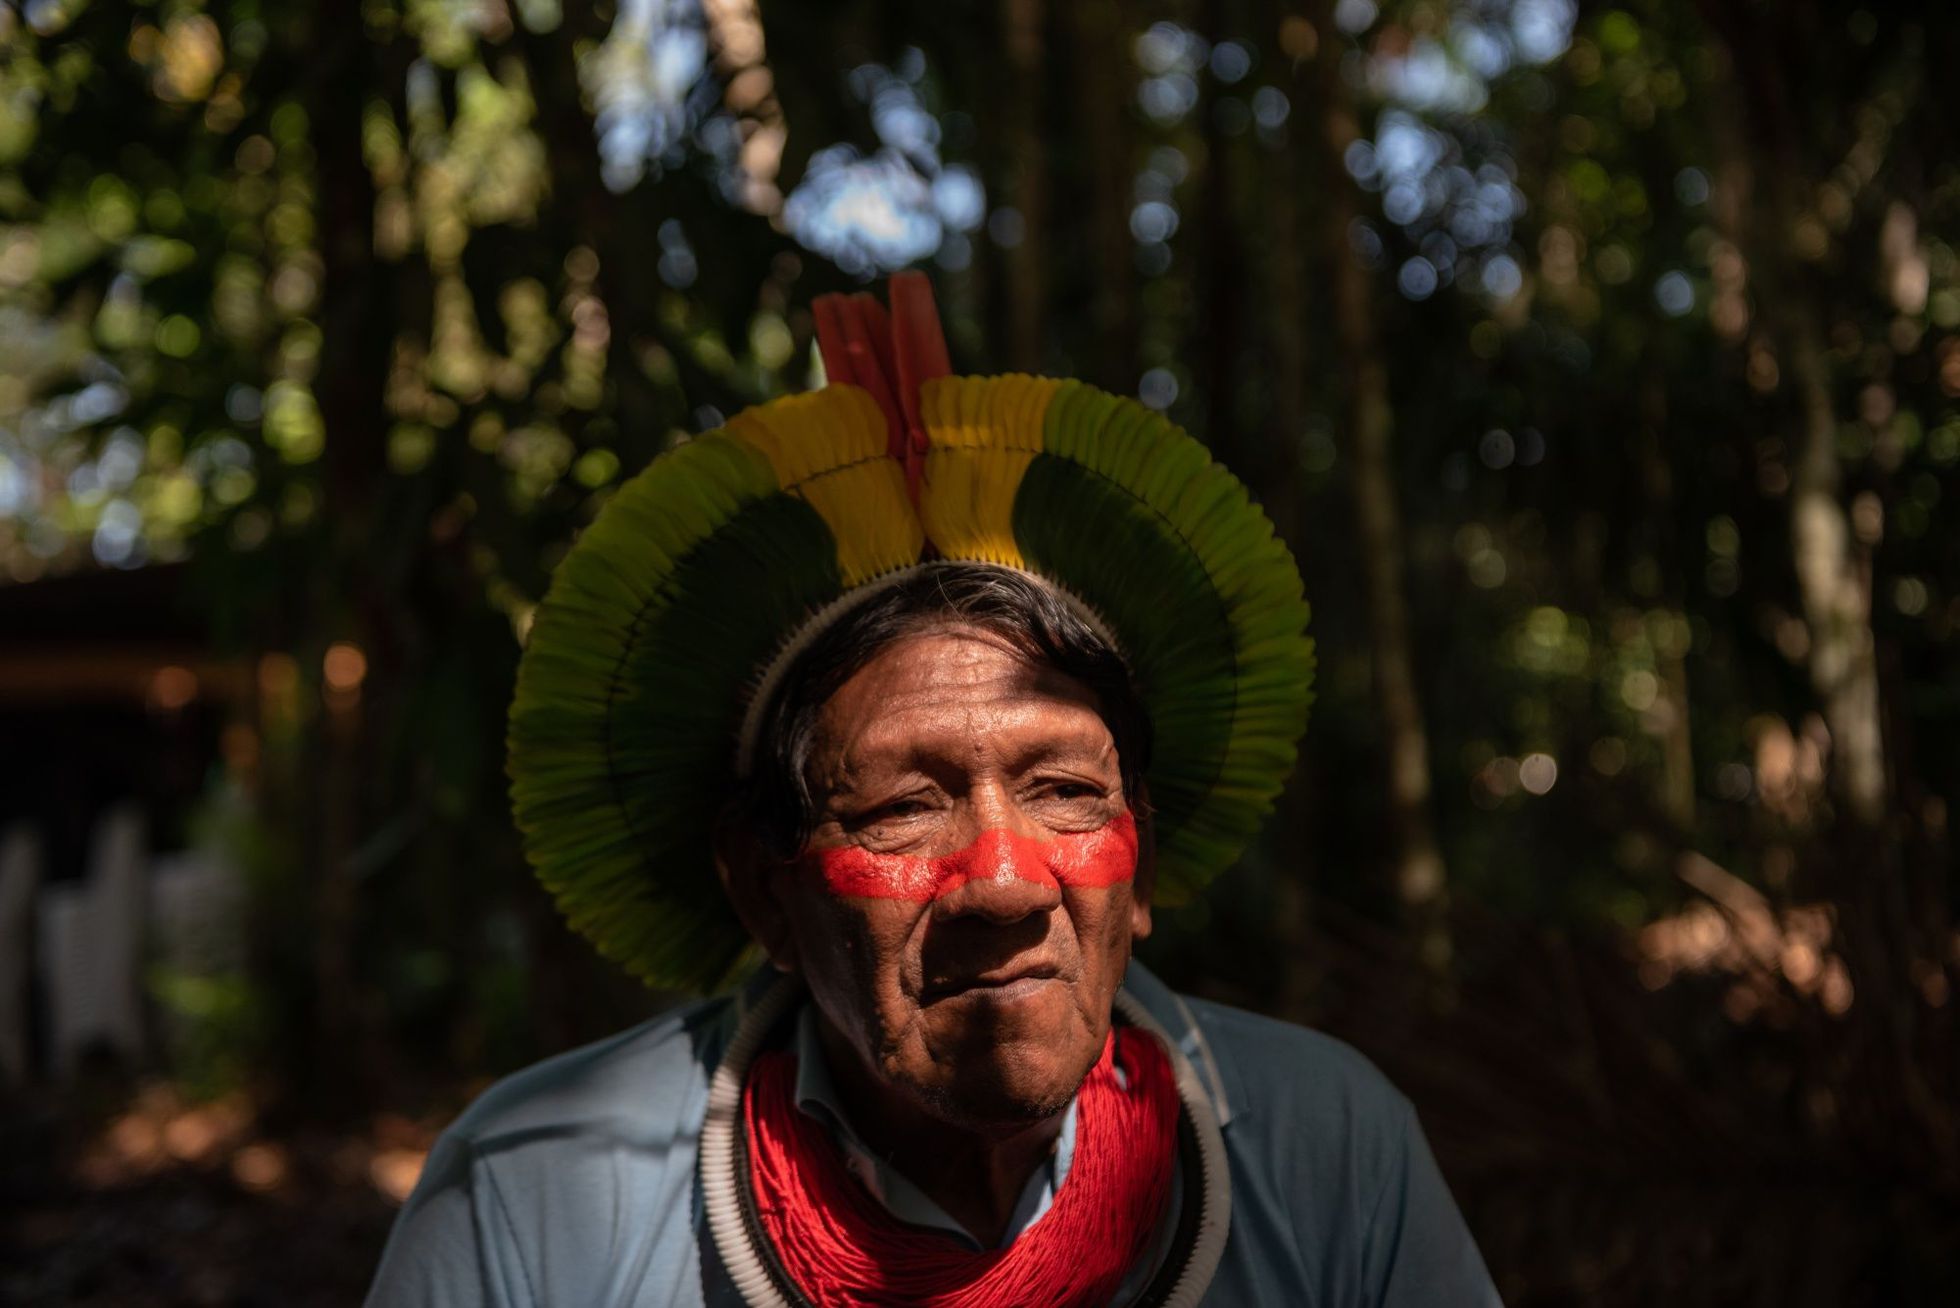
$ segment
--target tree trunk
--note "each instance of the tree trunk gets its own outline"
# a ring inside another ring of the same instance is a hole
[[[1256,472],[1265,488],[1264,508],[1298,559],[1306,554],[1300,484],[1301,448],[1309,412],[1308,289],[1304,253],[1308,238],[1299,198],[1308,191],[1302,181],[1302,155],[1312,144],[1305,133],[1275,145],[1266,160],[1266,200],[1260,208],[1264,228],[1254,236],[1263,246],[1265,324],[1271,371],[1271,407],[1265,452]],[[1312,847],[1310,791],[1296,780],[1279,813],[1279,850],[1275,932],[1283,947],[1278,1011],[1296,1020],[1306,1020],[1326,964],[1322,951],[1312,948],[1313,900],[1309,862],[1303,852]],[[1312,90],[1298,65],[1273,79],[1295,105],[1311,102]],[[1270,27],[1279,28],[1281,4],[1267,6]]]
[[[1667,453],[1668,399],[1665,376],[1657,369],[1649,369],[1641,388],[1639,432],[1640,471],[1646,498],[1646,518],[1642,533],[1652,532],[1651,545],[1658,557],[1661,592],[1671,620],[1684,617],[1689,564],[1678,545],[1673,468]],[[1685,642],[1668,641],[1655,650],[1655,659],[1663,694],[1650,712],[1648,730],[1660,739],[1662,757],[1662,807],[1677,839],[1695,829],[1697,803]]]
[[[1831,395],[1831,375],[1814,306],[1803,304],[1773,314],[1800,400],[1802,420],[1792,467],[1792,550],[1797,580],[1810,633],[1809,672],[1831,732],[1835,792],[1851,817],[1864,826],[1877,826],[1884,817],[1887,791],[1869,587],[1853,544],[1848,516],[1840,498],[1836,415]]]
[[[1077,0],[1067,11],[1075,67],[1070,79],[1074,87],[1080,156],[1088,190],[1091,289],[1089,320],[1093,335],[1087,343],[1084,379],[1115,393],[1132,393],[1137,383],[1137,332],[1134,286],[1136,276],[1129,219],[1134,172],[1130,110],[1134,97],[1133,66],[1120,10],[1114,0]]]
[[[1835,162],[1802,133],[1799,94],[1785,70],[1801,66],[1778,49],[1784,18],[1767,24],[1735,4],[1706,0],[1701,5],[1733,72],[1733,112],[1743,132],[1717,132],[1738,243],[1748,253],[1763,322],[1782,359],[1796,402],[1792,433],[1790,553],[1810,638],[1807,669],[1831,735],[1830,785],[1838,809],[1824,879],[1840,910],[1839,947],[1852,972],[1860,1005],[1879,1014],[1872,1028],[1894,1072],[1886,1089],[1897,1097],[1875,1109],[1911,1121],[1925,1151],[1950,1168],[1960,1149],[1949,1106],[1935,1090],[1916,1051],[1923,1016],[1913,966],[1920,929],[1908,909],[1901,849],[1887,821],[1893,788],[1886,770],[1885,733],[1871,607],[1869,546],[1857,543],[1842,499],[1834,373],[1826,346],[1827,301],[1815,270],[1793,238],[1805,213],[1804,195]],[[1937,957],[1945,942],[1934,939],[1930,953]]]
[[[1747,139],[1717,130],[1727,197],[1722,206],[1736,227],[1733,236],[1753,265],[1752,281],[1766,327],[1794,386],[1798,414],[1791,436],[1791,556],[1810,637],[1807,668],[1832,737],[1831,783],[1846,818],[1871,829],[1883,822],[1888,790],[1868,581],[1841,497],[1833,375],[1825,346],[1824,311],[1801,252],[1792,248],[1792,236],[1803,213],[1802,190],[1823,168],[1806,166],[1794,101],[1776,49],[1762,48],[1776,37],[1732,4],[1704,0],[1703,8],[1734,70],[1735,108]],[[1765,161],[1760,178],[1751,167],[1751,157]]]
[[[395,57],[391,44],[372,41],[353,4],[321,8],[316,75],[306,84],[306,104],[318,166],[318,227],[323,270],[319,318],[322,342],[315,390],[325,433],[323,487],[328,548],[313,606],[304,615],[300,651],[316,659],[333,641],[350,640],[363,650],[367,672],[350,699],[344,694],[323,713],[313,705],[311,729],[319,768],[309,800],[315,812],[314,839],[305,854],[312,861],[316,1060],[308,1087],[330,1110],[338,1100],[361,1103],[381,1075],[354,959],[361,910],[353,858],[371,823],[383,729],[375,708],[387,709],[401,673],[387,574],[401,575],[400,562],[375,558],[375,516],[386,471],[387,414],[384,395],[394,339],[391,278],[374,250],[375,189],[363,153],[362,124],[368,96],[378,89],[385,99],[397,86],[383,71]]]
[[[1048,161],[1042,126],[1044,74],[1044,0],[1003,0],[1004,38],[1010,75],[1006,112],[1009,167],[1012,179],[1008,197],[1020,216],[1021,237],[1007,252],[1008,325],[1007,362],[1012,370],[1039,372],[1043,353],[1047,290],[1044,264]]]
[[[1322,123],[1321,177],[1327,204],[1325,234],[1339,370],[1347,385],[1347,473],[1356,516],[1356,549],[1367,599],[1374,688],[1387,761],[1385,784],[1391,835],[1393,887],[1412,917],[1423,961],[1438,969],[1448,961],[1447,878],[1430,807],[1432,785],[1425,720],[1417,689],[1410,642],[1402,524],[1394,479],[1389,376],[1378,329],[1372,277],[1350,252],[1349,231],[1358,214],[1354,186],[1342,163],[1348,147],[1360,134],[1340,76],[1338,42],[1327,6],[1320,6],[1315,25],[1322,35],[1315,79],[1317,99],[1307,120]]]
[[[1197,218],[1201,240],[1197,247],[1202,260],[1196,268],[1197,296],[1201,307],[1185,351],[1203,399],[1203,439],[1222,463],[1249,474],[1252,442],[1240,429],[1235,409],[1239,388],[1247,273],[1242,238],[1235,142],[1224,133],[1217,110],[1219,93],[1215,79],[1203,78],[1196,113],[1204,149],[1197,171]],[[1230,33],[1222,0],[1211,0],[1203,6],[1203,34],[1209,42],[1220,42]]]

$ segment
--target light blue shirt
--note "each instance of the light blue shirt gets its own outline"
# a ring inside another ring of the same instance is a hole
[[[740,1302],[708,1234],[696,1159],[712,1072],[757,987],[694,1004],[612,1038],[537,1065],[492,1087],[442,1135],[394,1228],[370,1293],[372,1308],[497,1305],[728,1308]],[[1195,1068],[1220,1124],[1232,1189],[1229,1237],[1203,1304],[1216,1308],[1490,1308],[1499,1301],[1407,1102],[1364,1057],[1329,1037],[1223,1006],[1179,997],[1134,963],[1124,986],[1168,1032]],[[1052,1194],[1066,1169],[1041,1183]]]

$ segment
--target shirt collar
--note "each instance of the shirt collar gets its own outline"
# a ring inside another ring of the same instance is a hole
[[[1244,1111],[1246,1097],[1238,1069],[1218,1053],[1206,1038],[1190,1005],[1142,964],[1132,959],[1125,974],[1123,988],[1160,1026],[1192,1066],[1204,1095],[1210,1102],[1221,1130]]]
[[[944,1231],[976,1249],[984,1247],[966,1228],[919,1188],[871,1150],[851,1126],[823,1052],[814,1005],[805,1002],[797,1018],[794,1039],[797,1067],[794,1091],[797,1108],[829,1128],[844,1154],[847,1167],[893,1215],[910,1224]],[[1073,1156],[1077,1115],[1075,1099],[1066,1108],[1055,1149],[1045,1164],[1037,1168],[1025,1186],[1000,1241],[1002,1248],[1046,1213],[1067,1174]]]

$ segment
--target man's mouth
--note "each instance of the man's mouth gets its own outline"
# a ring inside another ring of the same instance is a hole
[[[950,998],[969,998],[1006,1002],[1023,997],[1058,979],[1058,970],[1050,963],[996,968],[939,980],[927,985],[921,1001],[929,1005]]]

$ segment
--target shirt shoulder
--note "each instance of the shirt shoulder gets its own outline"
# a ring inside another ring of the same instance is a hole
[[[1174,992],[1140,963],[1132,961],[1124,987],[1162,1027],[1195,1068],[1222,1125],[1228,1128],[1241,1117],[1260,1115],[1290,1118],[1303,1113],[1323,1128],[1332,1116],[1361,1118],[1397,1130],[1404,1128],[1411,1112],[1407,1100],[1369,1059],[1342,1040],[1295,1024]]]
[[[1183,1001],[1218,1065],[1217,1078],[1227,1101],[1223,1115],[1228,1119],[1264,1112],[1331,1114],[1359,1123],[1377,1121],[1396,1130],[1406,1129],[1409,1101],[1371,1060],[1347,1043],[1322,1032],[1211,1001],[1185,997]]]
[[[1370,1060],[1347,1043],[1320,1032],[1216,1003],[1179,997],[1198,1038],[1196,1063],[1209,1058],[1220,1104],[1233,1178],[1233,1231],[1239,1257],[1251,1265],[1221,1270],[1241,1278],[1251,1300],[1390,1308],[1443,1303],[1490,1308],[1498,1302],[1482,1261],[1438,1171],[1412,1104]]]
[[[1201,1037],[1200,1054],[1214,1060],[1226,1142],[1235,1164],[1235,1185],[1320,1252],[1356,1249],[1389,1193],[1401,1183],[1413,1141],[1420,1141],[1421,1130],[1410,1102],[1371,1061],[1348,1044],[1326,1034],[1217,1003],[1185,999]]]
[[[695,1238],[694,1170],[711,1075],[727,1039],[733,1005],[726,999],[696,1003],[607,1039],[541,1062],[492,1085],[444,1132],[396,1222],[370,1292],[369,1303],[383,1308],[600,1303],[683,1305],[703,1303],[701,1260]]]
[[[527,1138],[591,1132],[634,1138],[658,1137],[684,1126],[675,1115],[702,1094],[725,1041],[729,999],[719,998],[690,1004],[611,1037],[562,1053],[507,1076],[482,1093],[448,1128],[447,1134],[483,1150],[518,1143]]]

